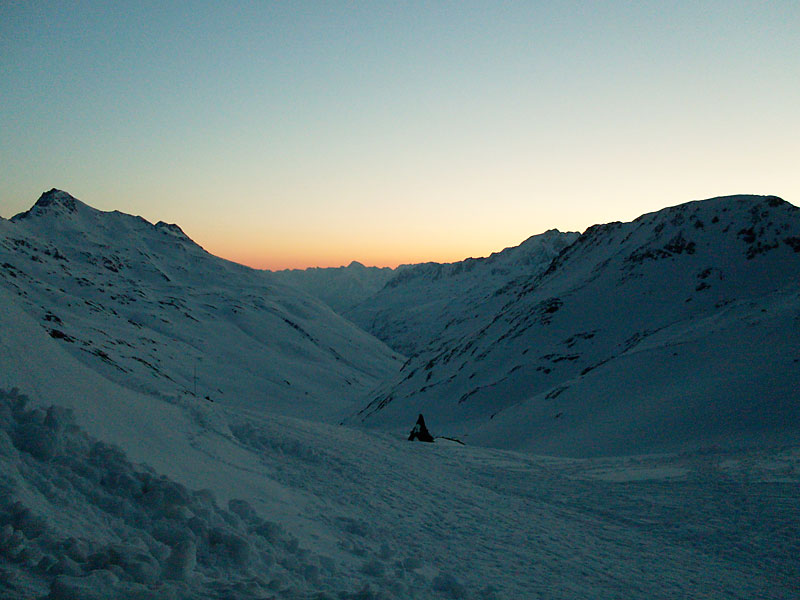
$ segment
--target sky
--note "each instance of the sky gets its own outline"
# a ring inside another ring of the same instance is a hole
[[[250,2],[35,2],[0,0],[0,216],[7,218],[30,207],[43,191],[56,187],[101,210],[116,210],[176,224],[211,253],[256,267],[273,269],[344,265],[353,260],[380,266],[484,256],[551,228],[581,232],[592,224],[622,220],[691,200],[737,193],[775,194],[797,205],[800,195],[800,1],[765,1],[449,2],[340,1]]]

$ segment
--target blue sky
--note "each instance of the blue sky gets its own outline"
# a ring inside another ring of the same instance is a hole
[[[595,223],[631,219],[642,213],[690,200],[733,193],[777,194],[796,204],[800,196],[800,3],[796,2],[459,2],[2,2],[0,10],[0,215],[8,217],[29,207],[43,190],[58,186],[98,209],[117,210],[176,223],[212,253],[260,267],[336,266],[354,259],[370,264],[457,260],[502,249],[546,229],[581,230]]]

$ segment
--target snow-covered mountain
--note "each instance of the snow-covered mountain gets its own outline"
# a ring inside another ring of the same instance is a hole
[[[551,230],[531,237],[521,244],[493,254],[485,258],[471,258],[458,262],[445,264],[427,263],[401,268],[378,292],[344,313],[350,319],[398,351],[408,355],[416,353],[438,337],[444,328],[453,321],[471,319],[475,305],[491,305],[496,290],[519,278],[535,275],[546,269],[555,256],[578,237],[578,233],[563,233],[556,230]]]
[[[590,228],[558,256],[543,273],[509,283],[489,301],[473,307],[463,318],[446,322],[439,337],[405,364],[400,374],[375,394],[372,402],[355,418],[371,426],[402,432],[422,412],[433,433],[458,436],[472,443],[571,456],[613,455],[675,450],[713,444],[798,440],[800,425],[800,209],[776,197],[736,196],[689,203],[642,216],[631,223],[613,223]]]
[[[50,192],[28,213],[0,225],[0,598],[56,600],[444,599],[495,600],[526,598],[578,599],[711,597],[795,599],[800,531],[800,451],[794,446],[703,450],[667,455],[571,460],[468,445],[408,443],[404,438],[415,418],[396,421],[403,435],[319,422],[351,404],[344,389],[355,394],[395,365],[387,349],[311,297],[263,278],[264,274],[209,256],[174,227],[89,208],[63,193]],[[656,214],[638,223],[595,228],[570,247],[538,278],[510,283],[489,301],[504,302],[496,312],[480,310],[445,327],[436,342],[459,351],[474,338],[482,356],[470,357],[477,378],[504,371],[501,320],[522,338],[537,327],[565,331],[593,290],[641,293],[620,308],[628,311],[645,297],[655,312],[687,318],[628,342],[608,363],[596,364],[622,332],[579,335],[565,344],[579,358],[541,358],[551,372],[588,358],[595,367],[576,377],[575,389],[593,373],[604,373],[613,385],[649,360],[657,387],[660,360],[668,370],[731,344],[748,343],[702,364],[723,370],[718,378],[672,378],[675,398],[692,398],[700,381],[769,395],[771,414],[759,400],[743,418],[752,425],[752,413],[791,416],[775,390],[791,385],[797,359],[797,336],[796,211],[777,200],[749,198],[711,203],[700,229],[690,207],[674,209],[668,220],[691,219],[682,239]],[[516,444],[524,427],[541,428],[522,404],[493,418]],[[409,363],[434,383],[456,358],[437,355],[433,347]],[[589,395],[579,398],[599,434],[575,428],[585,445],[600,438],[609,414]],[[583,328],[595,308],[609,319],[608,327],[631,327],[594,296],[575,325]],[[660,279],[686,285],[653,304],[646,281]],[[617,388],[619,401],[642,406],[641,379]],[[690,256],[707,258],[719,271],[680,273]],[[643,409],[619,416],[621,427],[635,422]],[[425,413],[435,434],[445,421]],[[288,373],[285,388],[271,379]],[[548,401],[571,397],[570,387]],[[762,355],[767,367],[748,363]],[[778,420],[761,424],[779,432]],[[195,364],[199,399],[193,394]]]
[[[347,266],[327,268],[290,269],[270,272],[275,281],[296,287],[322,300],[337,312],[343,313],[378,292],[396,274],[396,270],[388,267],[367,267],[354,260]]]
[[[193,395],[257,410],[332,419],[398,366],[392,351],[309,295],[275,281],[266,274],[210,255],[185,235],[177,225],[152,224],[137,216],[95,210],[64,192],[53,189],[43,195],[29,211],[0,222],[0,285],[53,339],[90,368],[125,387],[161,397]]]

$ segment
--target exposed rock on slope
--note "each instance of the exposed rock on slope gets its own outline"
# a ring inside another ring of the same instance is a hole
[[[493,303],[492,297],[496,290],[519,278],[539,274],[559,252],[578,237],[578,233],[564,233],[551,229],[543,234],[533,236],[518,246],[509,248],[485,258],[472,258],[450,264],[426,263],[401,269],[379,292],[344,314],[352,320],[400,352],[410,355],[419,351],[439,336],[445,326],[455,321],[472,319],[475,305]]]
[[[51,189],[29,211],[0,222],[0,284],[60,344],[81,361],[108,378],[128,388],[165,397],[188,394],[278,413],[333,418],[360,393],[396,369],[397,361],[390,349],[348,322],[318,300],[295,289],[272,282],[261,272],[211,256],[186,236],[178,226],[160,222],[154,225],[137,216],[95,210],[64,192]]]
[[[557,257],[543,274],[508,284],[492,302],[474,308],[468,321],[448,323],[437,339],[404,366],[398,377],[381,389],[357,418],[369,425],[398,429],[423,411],[436,433],[457,435],[474,443],[569,455],[619,454],[678,449],[698,444],[750,440],[785,440],[798,433],[800,411],[796,394],[800,380],[800,210],[776,197],[740,196],[688,203],[643,216],[632,222],[593,226]]]

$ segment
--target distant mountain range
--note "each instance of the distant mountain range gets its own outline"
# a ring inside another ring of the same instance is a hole
[[[398,269],[373,267],[367,267],[354,260],[347,266],[328,268],[315,268],[282,270],[268,273],[274,281],[298,288],[322,300],[337,312],[344,313],[380,291],[403,267]]]
[[[344,312],[347,317],[398,351],[408,355],[415,354],[437,339],[444,329],[459,321],[473,318],[474,307],[481,305],[484,310],[494,305],[495,291],[518,279],[532,276],[544,271],[559,252],[578,238],[579,234],[551,230],[531,237],[518,246],[509,248],[485,258],[469,258],[460,262],[444,264],[428,263],[410,266],[399,270],[382,289]]]
[[[0,291],[72,357],[107,379],[134,391],[169,399],[194,396],[249,409],[405,432],[423,412],[431,431],[470,443],[573,456],[661,451],[747,440],[787,440],[800,430],[800,285],[800,209],[774,196],[735,196],[688,203],[643,216],[633,222],[596,225],[582,234],[548,231],[488,257],[447,264],[428,263],[385,270],[353,263],[344,268],[273,272],[253,270],[209,255],[174,225],[95,210],[62,191],[50,190],[29,211],[0,222]]]

